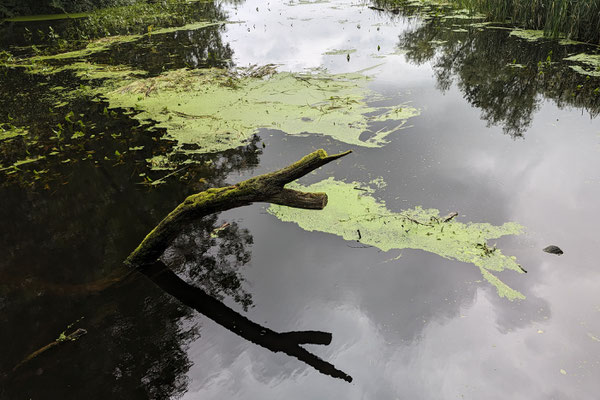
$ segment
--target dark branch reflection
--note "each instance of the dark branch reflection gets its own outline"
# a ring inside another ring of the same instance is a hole
[[[344,372],[337,369],[332,365],[306,350],[299,344],[315,344],[326,345],[330,344],[332,337],[330,333],[318,331],[296,331],[280,333],[251,321],[208,294],[201,289],[187,283],[161,262],[156,262],[155,264],[147,266],[140,271],[166,292],[170,294],[186,305],[193,308],[232,332],[251,342],[266,348],[274,352],[283,352],[304,362],[324,374],[350,382],[352,378]]]

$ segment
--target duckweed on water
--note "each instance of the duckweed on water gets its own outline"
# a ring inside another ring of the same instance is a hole
[[[333,49],[323,53],[323,55],[344,55],[351,54],[356,52],[356,49]]]
[[[600,54],[592,54],[581,53],[563,59],[567,61],[577,62],[584,65],[589,69],[584,69],[583,67],[578,65],[574,65],[570,66],[570,68],[581,74],[596,77],[600,77]]]
[[[360,242],[387,251],[394,249],[418,249],[437,254],[442,257],[472,264],[479,268],[483,278],[495,287],[499,296],[512,300],[526,298],[523,294],[502,282],[494,273],[507,269],[520,273],[524,273],[513,257],[504,256],[498,248],[488,246],[487,241],[507,235],[518,235],[523,231],[523,227],[516,223],[509,222],[499,226],[483,223],[463,223],[452,220],[445,222],[440,216],[438,210],[418,207],[400,212],[392,212],[386,208],[385,203],[378,201],[372,196],[373,190],[361,186],[357,182],[345,183],[330,178],[309,186],[292,185],[295,189],[312,192],[326,192],[329,198],[328,206],[322,211],[318,212],[274,205],[269,206],[268,212],[283,221],[294,222],[307,231],[318,231],[335,234],[347,240],[357,240],[360,230]]]
[[[1,124],[0,122],[0,142],[14,137],[26,135],[28,133],[27,129],[26,129],[22,127],[18,127],[8,124]]]
[[[520,29],[516,28],[518,29],[514,29],[510,32],[510,36],[517,37],[527,41],[533,42],[542,39],[547,39],[549,40],[553,38],[545,34],[544,30],[532,30]],[[558,37],[561,39],[557,41],[561,45],[580,45],[585,43],[579,42],[565,37],[562,35]]]
[[[159,127],[167,128],[168,136],[181,143],[196,146],[199,152],[211,152],[224,150],[242,145],[261,128],[270,128],[280,130],[290,135],[300,135],[310,133],[326,135],[343,142],[366,147],[378,147],[386,143],[386,137],[404,126],[407,120],[419,114],[418,110],[410,106],[376,107],[368,104],[369,99],[375,99],[375,94],[367,90],[368,77],[360,73],[353,73],[332,75],[322,72],[311,74],[299,74],[269,70],[267,74],[256,75],[257,69],[239,70],[237,74],[226,70],[213,68],[204,70],[191,70],[183,69],[171,71],[157,77],[108,83],[100,92],[109,102],[112,107],[134,107],[138,112],[136,118],[143,121],[156,121]],[[360,134],[369,129],[371,122],[386,121],[386,127],[380,129],[365,141],[359,140]],[[87,72],[91,79],[96,74]]]
[[[45,156],[32,156],[34,157],[29,157],[22,160],[17,161],[11,165],[4,167],[0,164],[0,172],[3,171],[16,171],[22,166],[36,162],[45,159]]]
[[[529,30],[519,29],[515,29],[510,32],[510,36],[514,36],[528,41],[535,41],[544,38],[544,32],[541,30]]]
[[[590,76],[595,77],[600,77],[600,69],[592,70],[587,70],[582,67],[578,65],[571,65],[570,68],[576,72],[582,75]]]
[[[146,122],[155,121],[158,127],[167,128],[167,137],[177,141],[189,151],[205,153],[220,151],[241,146],[261,128],[277,129],[291,135],[320,134],[351,144],[368,147],[378,147],[387,143],[387,135],[402,129],[409,118],[419,115],[419,110],[409,105],[373,106],[373,102],[384,100],[368,89],[369,77],[362,72],[333,75],[322,71],[307,73],[276,72],[275,68],[269,66],[231,71],[223,69],[190,70],[184,69],[169,71],[157,77],[148,78],[143,71],[135,71],[123,66],[99,65],[84,61],[89,55],[106,50],[116,43],[124,43],[137,40],[145,35],[127,35],[108,37],[90,42],[84,49],[53,55],[37,56],[15,62],[12,66],[28,67],[30,73],[52,74],[70,69],[79,78],[90,81],[89,93],[107,98],[111,108],[122,107],[136,109],[136,119]],[[179,27],[153,30],[153,35],[178,30],[197,29],[224,23],[207,21]],[[373,123],[381,123],[377,130],[373,129]],[[369,132],[368,139],[360,136],[365,132]],[[65,65],[64,60],[78,60]],[[269,73],[256,74],[259,70]],[[57,62],[64,65],[51,66]]]

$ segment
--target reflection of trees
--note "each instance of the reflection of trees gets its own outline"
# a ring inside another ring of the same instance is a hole
[[[277,332],[249,320],[226,306],[200,288],[186,283],[173,272],[161,259],[176,237],[181,235],[181,229],[197,219],[209,217],[213,214],[259,202],[265,202],[307,210],[321,210],[327,205],[327,194],[320,192],[306,192],[285,188],[286,185],[333,161],[350,154],[351,151],[330,155],[320,149],[277,171],[257,176],[232,185],[212,189],[191,195],[175,208],[150,232],[127,258],[125,264],[145,274],[167,292],[238,335],[275,352],[282,351],[312,366],[322,373],[351,382],[351,377],[305,349],[301,344],[331,344],[331,334],[326,332],[312,331]],[[228,257],[234,254],[230,251],[216,253]],[[227,229],[229,224],[223,224],[217,231]],[[240,260],[240,253],[232,258]],[[215,262],[208,262],[210,268]],[[191,247],[196,247],[193,241]]]
[[[107,51],[91,57],[91,61],[101,63],[129,65],[135,69],[142,69],[147,71],[152,75],[158,75],[166,70],[180,68],[231,67],[233,52],[228,43],[223,43],[221,35],[225,29],[225,25],[217,25],[199,29],[151,35],[134,42],[118,44]],[[181,26],[190,21],[226,21],[228,16],[222,5],[212,2],[198,2],[186,6],[174,13],[181,16],[181,20],[177,23],[173,21],[168,21],[160,25]],[[127,26],[128,32],[131,27]]]
[[[22,55],[34,54],[29,46],[36,44],[36,52],[53,53],[83,47],[89,40],[118,35],[144,34],[159,28],[176,27],[199,21],[226,21],[228,16],[221,3],[209,2],[192,2],[177,0],[162,1],[144,0],[133,1],[125,0],[107,0],[103,2],[93,2],[87,6],[65,8],[70,12],[76,12],[75,9],[92,11],[87,17],[74,19],[70,18],[44,21],[26,22],[13,22],[9,21],[0,23],[0,49],[8,49]],[[41,3],[36,2],[34,6],[22,8],[20,12],[15,9],[15,14],[51,14],[63,11],[58,9],[50,10]],[[210,38],[191,38],[189,43],[176,48],[170,45],[167,50],[177,52],[188,50],[199,43],[210,43]],[[209,61],[214,61],[221,53],[214,51],[209,53]],[[195,60],[191,58],[188,62],[192,66]],[[181,39],[181,35],[174,34],[168,36],[177,36]],[[207,50],[218,50],[209,46]],[[145,51],[156,51],[149,47]],[[0,5],[0,16],[3,11]]]
[[[72,13],[89,11],[97,8],[112,7],[130,4],[133,2],[129,0],[40,0],[4,0],[0,6],[0,17],[6,16],[38,14],[46,14],[66,12]]]
[[[49,386],[56,397],[90,396],[100,398],[168,398],[183,393],[186,388],[185,374],[189,367],[185,346],[197,333],[196,327],[180,322],[191,315],[188,305],[244,338],[275,352],[283,352],[307,363],[325,374],[350,380],[348,376],[303,348],[300,344],[329,344],[332,334],[317,331],[277,332],[252,322],[219,301],[227,296],[244,308],[252,304],[251,295],[245,291],[239,270],[250,260],[251,234],[233,222],[223,224],[216,215],[211,215],[181,231],[161,259],[169,266],[168,272],[150,278],[175,299],[132,274],[123,279],[122,261],[158,220],[190,193],[209,186],[223,186],[229,173],[247,169],[259,163],[258,137],[244,147],[212,155],[172,153],[169,161],[176,165],[184,161],[195,162],[158,186],[141,185],[140,175],[164,176],[171,171],[151,171],[145,158],[171,152],[173,143],[159,139],[163,134],[139,126],[130,116],[114,112],[102,112],[106,104],[83,97],[70,101],[71,119],[81,116],[83,125],[89,128],[81,139],[70,138],[72,128],[63,113],[50,114],[45,121],[36,121],[36,110],[47,104],[43,89],[18,105],[10,105],[4,112],[19,116],[19,125],[30,125],[35,135],[11,139],[9,149],[1,154],[6,161],[24,154],[41,154],[55,148],[61,151],[12,173],[0,186],[0,195],[7,199],[0,213],[0,217],[9,227],[0,233],[0,241],[8,251],[0,262],[1,296],[11,301],[1,303],[3,323],[12,327],[0,333],[0,341],[13,344],[0,362],[0,369],[7,372],[27,355],[54,340],[68,324],[84,316],[80,325],[89,332],[81,339],[35,358],[11,376],[0,395],[42,397]],[[54,138],[46,129],[60,123],[65,134]],[[28,75],[13,70],[16,85]],[[37,168],[47,170],[38,181],[34,176]],[[57,76],[49,80],[53,85],[69,76]],[[10,84],[2,90],[10,91]]]
[[[253,243],[253,239],[248,230],[242,229],[234,222],[217,225],[218,215],[214,214],[204,218],[200,224],[195,224],[189,229],[179,235],[171,245],[163,258],[166,263],[181,275],[185,275],[187,279],[202,288],[209,295],[221,300],[226,295],[231,297],[246,309],[252,304],[251,295],[242,289],[242,281],[237,270],[250,261],[251,253],[247,247]],[[215,228],[211,230],[204,229],[207,225]]]
[[[513,59],[524,60],[534,60],[545,59],[547,53],[542,55],[542,49],[536,48],[536,53],[518,51],[504,35],[496,32],[476,32],[465,40],[461,38],[461,34],[444,30],[438,30],[447,33],[436,39],[448,41],[437,47],[434,65],[434,71],[440,90],[445,91],[449,89],[454,78],[470,103],[482,110],[482,117],[491,125],[502,125],[505,132],[513,136],[521,136],[529,127],[533,113],[537,110],[540,85],[537,68],[528,68],[522,69],[509,66]],[[401,43],[412,41],[411,33],[402,38]],[[411,61],[413,53],[409,52],[406,57]],[[420,53],[416,59],[421,59]]]
[[[600,111],[600,96],[595,92],[598,82],[574,72],[564,63],[555,63],[566,57],[574,49],[551,41],[541,41],[530,43],[514,38],[510,38],[506,30],[480,29],[468,25],[471,21],[461,23],[456,19],[445,20],[441,17],[433,16],[400,36],[399,46],[407,50],[406,56],[408,60],[417,64],[432,62],[439,89],[446,92],[454,81],[470,103],[482,110],[482,117],[491,125],[501,125],[506,133],[514,137],[522,136],[529,126],[542,98],[553,99],[559,107],[572,106],[584,109],[594,116]],[[400,12],[410,14],[419,11],[414,8],[400,8]],[[389,7],[386,1],[377,1],[382,8]],[[463,28],[468,32],[456,32],[457,28]]]
[[[141,271],[160,287],[183,303],[193,308],[222,326],[251,342],[266,348],[274,352],[281,352],[294,357],[310,365],[321,373],[351,382],[351,377],[331,364],[318,357],[301,346],[301,344],[326,345],[330,344],[332,339],[331,333],[319,331],[301,331],[277,332],[250,320],[233,310],[206,293],[201,289],[185,282],[161,262],[155,262],[154,264],[145,266]]]
[[[28,156],[46,156],[40,161],[22,166],[10,174],[0,171],[1,221],[0,240],[3,256],[0,262],[0,320],[3,328],[0,333],[0,377],[30,353],[55,340],[68,324],[84,316],[78,325],[87,329],[88,334],[30,362],[6,383],[1,382],[0,398],[46,398],[51,387],[53,397],[128,398],[170,398],[186,389],[185,373],[189,365],[184,345],[197,334],[194,327],[186,327],[179,322],[190,314],[190,310],[144,280],[129,279],[105,289],[121,272],[122,261],[158,220],[189,194],[210,186],[223,186],[229,173],[246,170],[257,164],[260,153],[256,137],[245,147],[211,155],[172,153],[173,162],[194,160],[187,168],[157,186],[140,185],[146,175],[156,180],[172,171],[152,171],[144,159],[171,151],[173,143],[159,139],[164,133],[143,128],[130,116],[115,112],[102,112],[107,104],[82,97],[71,100],[67,106],[39,116],[39,110],[48,110],[55,100],[47,91],[48,87],[63,85],[70,87],[78,84],[68,73],[50,77],[28,75],[18,70],[6,70],[8,78],[0,83],[0,93],[7,93],[0,101],[0,118],[20,126],[29,126],[30,135],[1,142],[0,159],[4,166]],[[223,228],[215,216],[199,223],[176,240],[168,260],[179,271],[187,271],[190,279],[217,297],[230,297],[244,308],[251,304],[250,295],[244,291],[238,269],[249,261],[252,237],[233,223]],[[209,239],[201,248],[187,249],[186,242],[193,235]],[[64,133],[59,139],[53,131],[60,122]],[[206,265],[205,269],[188,267],[199,260]],[[71,139],[75,129],[83,131],[84,137]],[[27,94],[20,90],[25,84],[32,88]],[[72,124],[64,119],[72,111]],[[11,93],[20,93],[16,101]],[[78,126],[79,118],[86,128]]]
[[[0,260],[2,323],[6,328],[0,334],[3,356],[0,362],[0,371],[8,371],[26,355],[54,340],[68,324],[81,317],[85,317],[78,325],[87,329],[89,333],[76,342],[63,345],[60,349],[40,356],[23,367],[4,385],[7,398],[44,398],[52,387],[52,397],[76,397],[140,399],[149,398],[163,399],[182,393],[186,387],[185,374],[190,364],[185,351],[186,342],[197,335],[196,328],[179,322],[190,315],[190,309],[135,275],[107,288],[99,282],[119,268],[123,259],[159,218],[192,190],[185,183],[171,182],[150,191],[132,183],[129,177],[136,163],[132,161],[110,169],[79,164],[67,184],[54,187],[51,194],[13,185],[0,188],[4,200],[0,216],[7,226],[0,234],[2,249],[9,249]],[[239,269],[250,260],[249,246],[253,237],[234,223],[223,225],[214,215],[195,224],[178,238],[165,257],[174,268],[216,297],[230,297],[244,307],[251,305],[251,295],[243,290]],[[215,160],[212,175],[203,175],[210,182],[221,182],[229,172],[257,163],[257,150],[235,151],[205,158]],[[195,241],[209,238],[198,248]],[[200,262],[207,266],[190,268]]]
[[[137,69],[144,69],[152,75],[158,75],[166,69],[185,68],[217,67],[222,68],[233,66],[231,61],[233,53],[229,45],[222,42],[221,34],[226,27],[222,25],[187,31],[183,31],[154,35],[132,43],[125,43],[114,46],[109,50],[91,57],[91,61],[103,63],[125,64]]]

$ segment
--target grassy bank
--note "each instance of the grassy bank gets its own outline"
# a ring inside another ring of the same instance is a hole
[[[554,37],[564,36],[573,39],[596,44],[600,44],[600,0],[450,0],[462,7],[486,14],[494,21],[503,21],[507,20],[526,29],[543,30],[547,36]]]

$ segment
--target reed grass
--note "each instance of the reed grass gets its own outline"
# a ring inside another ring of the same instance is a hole
[[[485,14],[495,21],[507,21],[526,29],[543,30],[546,36],[553,37],[563,37],[595,44],[600,44],[600,0],[450,0],[462,7]]]

